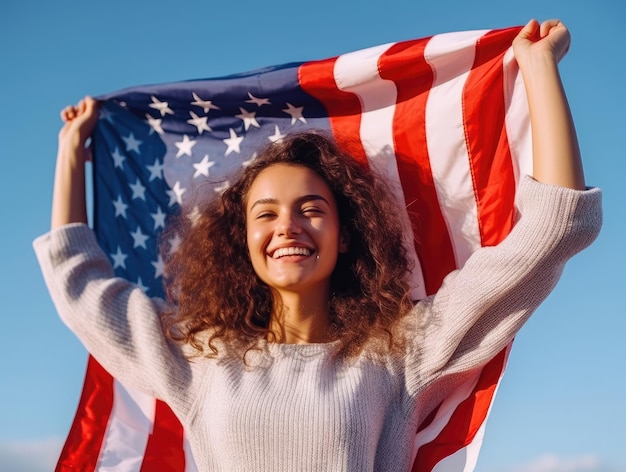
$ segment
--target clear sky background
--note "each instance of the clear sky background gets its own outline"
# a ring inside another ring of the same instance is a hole
[[[572,48],[560,67],[578,129],[588,184],[604,188],[605,225],[596,243],[569,263],[560,284],[518,336],[492,413],[478,472],[626,472],[626,315],[625,250],[626,217],[624,183],[626,176],[626,103],[623,82],[626,75],[626,4],[619,0],[528,0],[524,1],[410,0],[215,1],[211,0],[4,1],[0,8],[0,82],[3,91],[0,138],[3,183],[0,187],[0,465],[1,471],[40,472],[51,470],[71,423],[81,390],[87,352],[57,318],[31,249],[31,241],[48,229],[50,203],[60,109],[87,94],[97,95],[136,85],[218,76],[286,62],[319,59],[379,44],[452,31],[504,27],[525,23],[530,18],[561,18],[572,31]]]

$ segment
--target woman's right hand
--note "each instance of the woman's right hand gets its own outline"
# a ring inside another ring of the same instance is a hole
[[[86,96],[75,105],[71,105],[64,108],[60,114],[64,124],[59,133],[59,147],[63,147],[68,146],[80,152],[85,148],[86,141],[92,133],[98,118],[98,102],[90,96]]]
[[[52,206],[51,225],[52,229],[71,223],[87,223],[87,216],[85,198],[85,174],[84,165],[86,161],[90,159],[90,152],[86,147],[87,140],[91,135],[98,119],[98,103],[94,98],[87,96],[75,105],[66,107],[61,112],[61,119],[65,122],[59,133],[59,137]]]

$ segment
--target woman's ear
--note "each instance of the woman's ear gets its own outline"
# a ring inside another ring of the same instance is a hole
[[[348,231],[345,227],[341,227],[339,237],[339,253],[345,253],[349,250],[350,235]]]

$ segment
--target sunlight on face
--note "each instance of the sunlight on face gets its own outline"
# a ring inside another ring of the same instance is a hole
[[[301,292],[306,290],[319,289],[328,291],[330,276],[334,269],[340,249],[340,227],[336,203],[331,191],[322,178],[306,167],[282,164],[275,164],[262,171],[254,181],[248,193],[246,210],[247,226],[247,243],[253,267],[258,277],[269,286],[279,291]]]

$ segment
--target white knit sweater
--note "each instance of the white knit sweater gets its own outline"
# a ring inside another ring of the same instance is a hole
[[[477,250],[461,270],[450,274],[437,294],[418,303],[405,322],[414,339],[404,356],[390,356],[378,363],[364,356],[347,363],[331,357],[333,344],[286,345],[261,343],[261,351],[252,355],[246,368],[239,357],[223,355],[218,359],[198,358],[187,362],[182,349],[164,338],[158,314],[166,307],[162,299],[149,299],[139,287],[114,276],[108,257],[102,253],[89,227],[79,224],[66,225],[37,239],[34,244],[48,288],[62,319],[103,366],[118,379],[168,403],[183,424],[200,471],[407,471],[411,464],[412,445],[418,423],[452,390],[504,348],[555,285],[567,260],[595,240],[601,225],[601,193],[597,189],[577,191],[541,184],[525,177],[517,193],[521,217],[509,236],[499,246]]]

